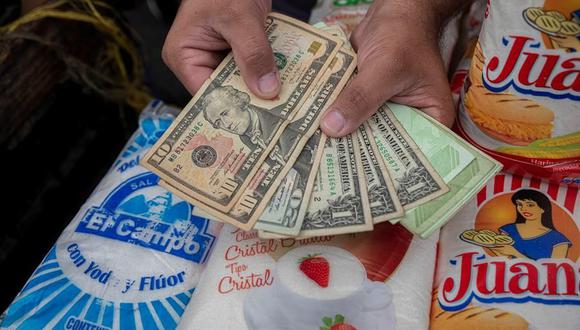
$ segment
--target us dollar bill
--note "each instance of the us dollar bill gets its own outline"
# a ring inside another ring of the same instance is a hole
[[[350,44],[349,39],[347,35],[344,31],[339,25],[335,23],[330,23],[320,22],[313,25],[313,26],[317,28],[327,32],[339,38],[343,41],[344,41],[343,47],[344,47],[352,51],[354,51],[351,45]]]
[[[263,100],[253,95],[248,89],[241,76],[232,54],[228,55],[204,84],[170,127],[144,158],[141,163],[168,184],[189,196],[189,201],[226,213],[232,209],[270,152],[275,146],[284,129],[300,109],[336,55],[342,43],[338,38],[298,21],[282,15],[270,14],[266,22],[266,33],[273,49],[282,84],[279,96],[273,100]]]
[[[430,162],[450,188],[449,192],[440,197],[407,211],[401,220],[401,224],[411,232],[424,238],[433,233],[457,213],[462,206],[481,190],[482,186],[501,169],[501,164],[494,160],[441,124],[421,111],[407,106],[390,103],[389,107],[400,123],[413,138]]]
[[[303,224],[300,231],[299,236],[304,237],[333,235],[373,230],[373,222],[364,178],[362,174],[362,164],[358,144],[355,137],[351,134],[341,138],[328,138],[325,147]]]
[[[393,183],[398,197],[405,210],[407,210],[427,202],[446,193],[449,189],[441,177],[432,166],[412,139],[398,121],[385,103],[378,111],[365,122],[374,137],[376,145],[376,154],[381,156],[384,171],[388,171]]]
[[[397,197],[396,191],[387,171],[383,166],[381,160],[377,158],[375,151],[376,147],[372,135],[365,126],[360,126],[354,134],[357,140],[361,162],[361,168],[364,173],[369,205],[373,223],[375,224],[402,217],[404,214],[403,208]],[[278,230],[274,227],[266,227],[258,226],[259,221],[255,228],[259,230],[259,237],[266,239],[282,239],[297,236],[293,232],[287,233]],[[308,237],[302,230],[299,234],[298,239]],[[327,163],[332,159],[332,153],[324,153],[329,157]],[[318,176],[316,180],[322,180]],[[326,235],[326,233],[322,233],[318,235]]]
[[[313,94],[309,98],[296,118],[284,131],[275,149],[271,152],[270,156],[256,175],[258,179],[255,183],[255,189],[248,189],[229,214],[239,222],[248,222],[248,227],[253,227],[268,206],[269,201],[276,192],[288,173],[292,169],[308,140],[318,128],[321,116],[328,107],[332,104],[348,81],[356,66],[356,53],[341,49]],[[262,218],[262,225],[267,218]]]
[[[388,171],[384,171],[380,160],[375,153],[374,148],[375,143],[372,137],[372,133],[368,132],[364,125],[361,125],[356,132],[357,139],[361,155],[362,166],[364,172],[373,222],[375,224],[400,217],[404,215],[403,207],[397,196],[395,188],[388,174]]]
[[[308,206],[314,183],[327,138],[319,129],[315,134],[311,137],[292,168],[286,176],[265,209],[260,216],[254,227],[255,230],[267,231],[288,236],[297,236],[300,231]]]
[[[315,89],[304,104],[290,125],[285,128],[275,147],[261,165],[238,201],[230,211],[224,212],[198,204],[198,206],[214,217],[243,229],[247,230],[252,229],[259,217],[293,165],[310,137],[317,130],[322,113],[336,98],[348,80],[356,65],[356,55],[348,51],[340,51]]]

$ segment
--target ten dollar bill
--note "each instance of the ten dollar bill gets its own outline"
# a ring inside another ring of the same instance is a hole
[[[338,39],[298,21],[272,13],[266,20],[266,33],[270,41],[279,70],[282,85],[280,95],[275,100],[263,100],[256,97],[247,89],[231,54],[226,57],[166,132],[143,159],[142,165],[161,177],[163,181],[187,195],[193,204],[202,204],[226,213],[233,207],[268,154],[274,147],[284,128],[296,114],[334,58],[342,42]]]

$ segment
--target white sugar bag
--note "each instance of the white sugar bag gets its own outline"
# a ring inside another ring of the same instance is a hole
[[[415,238],[401,226],[386,223],[375,226],[374,231],[368,233],[315,238],[299,241],[293,239],[277,240],[260,240],[255,232],[244,232],[226,224],[221,232],[210,260],[179,326],[184,329],[330,329],[332,325],[341,324],[347,330],[349,325],[359,330],[370,329],[424,329],[428,328],[432,281],[435,263],[436,235],[427,240]],[[318,265],[328,264],[328,286],[321,286],[316,280],[324,280],[324,266],[317,270]],[[314,273],[300,269],[304,263],[316,264]],[[323,258],[314,263],[315,258]]]

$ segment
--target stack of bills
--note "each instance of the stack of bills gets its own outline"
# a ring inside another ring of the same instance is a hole
[[[321,24],[311,26],[280,14],[269,14],[266,23],[266,33],[271,43],[283,87],[275,100],[262,100],[253,95],[245,85],[231,54],[226,57],[141,163],[161,178],[160,184],[207,213],[211,218],[234,225],[245,230],[256,229],[263,238],[308,237],[369,231],[380,222],[401,223],[413,233],[425,237],[441,226],[500,169],[499,165],[458,137],[445,127],[414,109],[396,104],[385,104],[355,132],[342,138],[328,138],[318,128],[323,113],[334,101],[355,71],[356,57],[340,27]]]

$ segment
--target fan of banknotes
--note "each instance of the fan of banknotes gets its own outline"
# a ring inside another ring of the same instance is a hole
[[[412,232],[422,237],[428,236],[453,216],[500,168],[499,164],[474,148],[446,128],[417,110],[401,105],[386,103],[355,132],[342,138],[329,138],[319,131],[319,119],[330,104],[334,101],[356,70],[356,57],[340,27],[320,23],[312,26],[274,12],[267,17],[265,29],[272,46],[282,85],[280,95],[275,100],[262,100],[253,95],[245,85],[231,54],[227,56],[146,156],[140,163],[160,177],[160,184],[206,213],[209,218],[231,224],[245,230],[256,229],[262,238],[309,237],[368,231],[381,222],[401,223]]]

